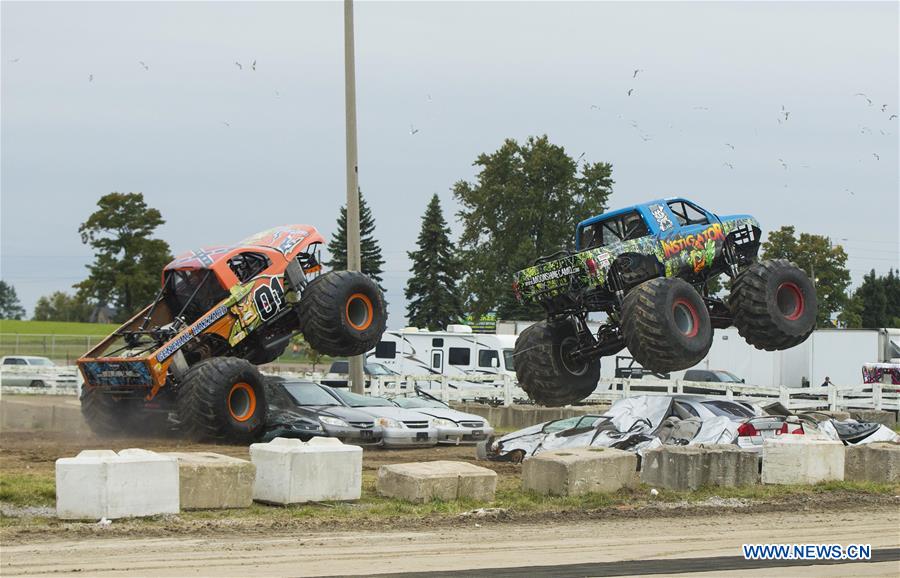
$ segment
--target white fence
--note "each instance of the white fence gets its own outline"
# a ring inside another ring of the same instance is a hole
[[[596,390],[581,403],[588,404],[608,404],[619,399],[640,395],[666,395],[690,393],[702,391],[704,395],[764,404],[779,402],[790,410],[831,410],[868,409],[900,411],[899,387],[877,383],[843,386],[832,385],[824,388],[812,388],[766,387],[732,383],[695,382],[682,380],[615,379],[602,381]],[[491,375],[469,376],[400,375],[394,376],[372,376],[367,392],[372,395],[390,397],[412,395],[417,384],[446,403],[476,400],[491,401],[506,406],[518,402],[526,402],[529,398],[512,377]],[[282,373],[320,382],[324,376],[316,373],[294,374]],[[329,374],[328,378],[348,379],[347,375]]]
[[[898,386],[886,384],[833,385],[815,388],[765,387],[733,383],[696,382],[680,380],[615,379],[602,381],[598,387],[583,403],[588,404],[608,404],[619,399],[639,395],[670,395],[702,391],[705,395],[763,404],[779,402],[790,410],[839,410],[862,409],[900,411],[900,395]],[[385,376],[372,376],[367,392],[372,395],[390,397],[413,395],[417,385],[444,402],[482,401],[506,406],[527,401],[528,396],[510,375],[441,376],[429,375]],[[13,367],[0,369],[0,389],[4,393],[18,393],[64,395],[78,395],[82,379],[75,366],[51,367]],[[301,378],[317,382],[332,380],[347,380],[349,376],[337,374],[278,372],[274,375]],[[26,385],[34,381],[41,381],[46,385],[39,387]]]
[[[82,381],[82,377],[76,366],[24,366],[11,365],[7,366],[0,366],[0,385],[3,393],[13,394],[78,395]]]

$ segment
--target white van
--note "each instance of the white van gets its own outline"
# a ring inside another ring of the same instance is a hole
[[[387,331],[375,348],[366,354],[366,363],[379,363],[400,375],[441,375],[454,376],[490,374],[515,376],[513,353],[516,335],[474,334],[468,325],[449,325],[446,331],[434,331],[420,330],[414,327],[404,329],[400,331]]]

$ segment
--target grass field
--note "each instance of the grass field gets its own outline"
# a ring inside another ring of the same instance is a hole
[[[118,326],[114,324],[84,323],[70,322],[11,320],[0,320],[0,333],[9,334],[28,334],[92,336],[104,337],[114,331]]]
[[[104,324],[40,321],[1,320],[0,325],[0,355],[30,355],[45,356],[62,363],[71,363],[119,327],[113,324]]]

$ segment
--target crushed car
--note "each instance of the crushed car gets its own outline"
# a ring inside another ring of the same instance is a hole
[[[606,413],[571,417],[530,426],[497,439],[489,439],[477,445],[477,457],[484,459],[517,463],[542,452],[565,448],[608,447],[636,452],[642,454],[644,450],[665,445],[734,444],[745,450],[760,453],[764,440],[784,435],[808,435],[823,439],[838,439],[846,444],[867,443],[874,441],[900,441],[900,436],[880,424],[859,423],[852,420],[838,421],[825,414],[814,412],[794,414],[779,404],[767,405],[768,411],[752,403],[725,398],[694,395],[647,395],[626,398],[615,402]]]
[[[445,403],[417,388],[417,397],[398,397],[391,400],[399,407],[426,415],[432,419],[437,428],[438,443],[449,443],[453,444],[468,443],[476,443],[493,435],[494,429],[482,416],[466,413],[453,409]]]
[[[382,428],[371,415],[344,405],[318,384],[304,380],[267,376],[266,383],[266,392],[269,405],[265,430],[261,441],[269,441],[277,437],[298,438],[306,442],[313,437],[334,437],[345,443],[364,446],[381,444],[383,433]]]
[[[436,445],[438,432],[436,419],[429,416],[399,407],[389,400],[384,398],[353,393],[343,388],[334,388],[320,384],[321,388],[327,391],[337,400],[347,407],[356,409],[371,416],[382,429],[383,434],[382,443],[383,447],[426,447]]]

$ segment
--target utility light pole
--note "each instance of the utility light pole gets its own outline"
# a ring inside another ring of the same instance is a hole
[[[360,246],[359,213],[358,162],[357,143],[354,39],[353,0],[344,0],[344,32],[345,48],[344,52],[345,72],[346,157],[347,229],[347,271],[361,271]],[[363,356],[350,356],[349,365],[351,392],[364,393]]]

